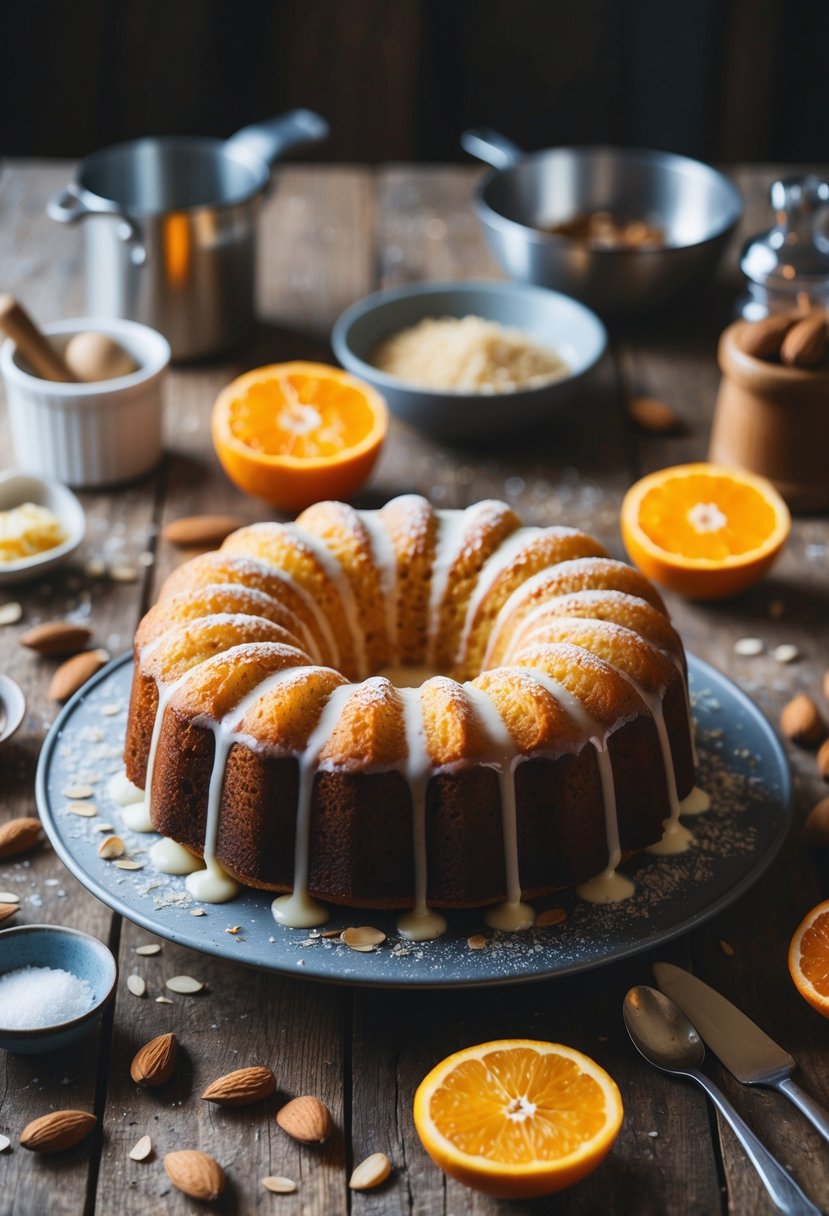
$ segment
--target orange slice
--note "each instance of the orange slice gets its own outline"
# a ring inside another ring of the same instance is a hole
[[[422,1143],[436,1165],[469,1187],[503,1198],[528,1198],[550,1194],[573,1184],[596,1168],[612,1147],[622,1123],[623,1111],[619,1090],[611,1077],[590,1058],[571,1048],[554,1043],[517,1039],[489,1042],[460,1051],[438,1064],[421,1083],[414,1098],[414,1121]]]
[[[372,387],[342,371],[324,364],[293,362],[260,367],[236,379],[221,392],[214,406],[211,425],[214,445],[225,472],[241,489],[283,510],[298,511],[321,499],[350,499],[370,474],[386,435],[388,416],[384,400]]]
[[[648,578],[686,597],[704,599],[724,598],[739,593],[757,581],[771,566],[790,534],[791,522],[788,508],[769,482],[753,474],[708,463],[695,463],[664,469],[639,480],[624,497],[620,520],[623,539],[631,560]]]
[[[795,932],[789,948],[788,965],[791,976],[801,996],[824,1016],[829,1018],[829,899],[819,904],[810,911]]]

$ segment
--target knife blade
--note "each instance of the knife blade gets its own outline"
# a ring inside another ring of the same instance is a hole
[[[694,1024],[700,1036],[728,1070],[743,1084],[764,1086],[775,1089],[790,1099],[813,1124],[829,1143],[829,1114],[791,1078],[797,1062],[745,1014],[724,996],[689,972],[670,963],[658,962],[652,966],[658,987],[679,1006]]]

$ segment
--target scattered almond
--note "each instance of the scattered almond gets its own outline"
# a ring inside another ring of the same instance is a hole
[[[367,1190],[375,1188],[384,1182],[390,1175],[392,1168],[392,1163],[386,1154],[382,1152],[376,1152],[361,1162],[352,1172],[349,1182],[349,1188],[353,1190]]]
[[[112,566],[109,571],[109,575],[112,580],[117,582],[128,583],[136,582],[138,578],[139,573],[136,567],[128,563],[120,563]]]
[[[829,740],[827,740],[819,748],[816,759],[819,775],[825,781],[829,781]]]
[[[745,637],[737,640],[734,645],[734,652],[741,657],[754,657],[760,655],[764,649],[764,644],[762,639],[753,637]]]
[[[83,817],[95,817],[97,814],[97,807],[95,803],[89,802],[72,802],[67,805],[65,809],[67,813],[74,814]]]
[[[141,1047],[134,1057],[130,1067],[130,1076],[135,1083],[153,1088],[163,1085],[172,1077],[176,1065],[178,1045],[175,1034],[169,1033],[157,1036]]]
[[[156,943],[149,943],[135,948],[135,953],[142,956],[153,956],[159,954],[161,951],[161,945]]]
[[[268,1191],[278,1194],[290,1194],[296,1192],[297,1188],[296,1182],[284,1176],[267,1176],[262,1179],[262,1184]]]
[[[7,921],[19,911],[19,903],[0,903],[0,925]]]
[[[641,430],[650,434],[669,434],[678,432],[682,426],[681,419],[671,407],[658,399],[641,396],[632,398],[627,402],[627,410],[628,416],[635,426]]]
[[[206,915],[205,909],[201,908],[195,908],[190,910],[190,916],[198,917]]]
[[[20,817],[8,821],[0,826],[0,859],[11,857],[27,851],[35,846],[40,839],[41,825],[39,819],[28,817]]]
[[[205,1089],[201,1096],[203,1100],[226,1106],[239,1106],[251,1104],[264,1100],[273,1094],[276,1088],[276,1078],[271,1069],[265,1066],[249,1066],[232,1072],[218,1078]]]
[[[536,919],[535,924],[538,927],[547,927],[557,925],[563,922],[566,918],[566,912],[564,908],[560,907],[554,907],[541,912]]]
[[[341,941],[350,948],[359,952],[371,951],[386,940],[386,935],[380,930],[370,926],[361,926],[346,929],[341,933]]]
[[[5,903],[15,903],[19,904],[20,900],[20,896],[16,892],[0,891],[0,902]]]
[[[812,367],[821,363],[826,352],[826,316],[821,310],[815,310],[790,328],[783,339],[780,349],[780,356],[783,363],[790,366],[803,367]]]
[[[161,995],[155,998],[155,1002],[161,1004],[172,1005],[173,1003],[171,999],[163,995]]]
[[[212,1158],[197,1150],[182,1150],[166,1154],[164,1158],[164,1168],[170,1180],[176,1188],[192,1198],[203,1201],[211,1201],[217,1199],[223,1192],[225,1185],[225,1176],[222,1167]]]
[[[472,950],[480,950],[485,949],[488,944],[488,940],[484,935],[476,934],[467,938],[467,947]]]
[[[16,623],[22,618],[22,606],[19,602],[11,601],[0,605],[0,626],[8,625]]]
[[[721,951],[724,955],[730,957],[734,955],[734,949],[732,945],[726,941],[721,939],[719,943]]]
[[[4,1152],[10,1148],[11,1142],[10,1138],[6,1135],[0,1134],[0,1153]]]
[[[64,661],[54,673],[48,691],[49,698],[58,702],[66,701],[109,661],[109,653],[101,649],[80,652]]]
[[[83,649],[88,643],[92,635],[92,630],[88,627],[64,621],[55,620],[37,625],[23,633],[19,639],[20,644],[44,656],[72,655]]]
[[[206,514],[180,518],[167,524],[162,531],[162,537],[170,543],[178,547],[196,547],[209,548],[216,547],[233,532],[243,526],[244,521],[234,515],[210,515]]]
[[[144,864],[132,859],[120,859],[114,861],[113,864],[116,868],[133,871],[142,869]]]
[[[827,737],[827,728],[816,703],[808,694],[800,693],[787,703],[780,715],[780,729],[784,736],[796,743],[806,746],[815,746]]]
[[[129,1158],[138,1162],[144,1161],[149,1157],[152,1152],[152,1142],[149,1135],[144,1135],[138,1140],[129,1153]]]
[[[204,983],[188,975],[178,975],[170,978],[166,982],[166,987],[170,990],[179,994],[194,994],[202,991],[205,987]]]
[[[97,1122],[96,1116],[87,1112],[78,1110],[60,1110],[51,1112],[32,1121],[24,1129],[20,1138],[20,1144],[29,1150],[44,1153],[51,1153],[63,1151],[76,1145],[88,1135]]]
[[[241,925],[233,925],[225,928],[224,932],[230,935],[234,936],[238,934],[241,928]]]
[[[79,800],[91,798],[94,793],[93,787],[89,785],[79,785],[69,786],[62,791],[63,796],[72,800]]]
[[[769,360],[779,357],[783,340],[798,319],[798,314],[786,312],[769,316],[762,320],[744,325],[740,331],[738,341],[740,348],[746,353],[758,359]]]
[[[121,857],[124,853],[126,847],[123,839],[116,835],[113,835],[102,841],[98,849],[98,854],[102,859],[111,860]]]
[[[804,823],[804,836],[809,844],[819,847],[829,847],[829,797],[824,797],[813,806]]]
[[[144,979],[136,973],[128,976],[126,981],[128,989],[132,994],[138,997],[143,997],[146,992],[146,984]]]
[[[787,664],[794,662],[800,657],[800,650],[794,645],[787,642],[776,647],[772,653],[773,657],[778,663]]]
[[[285,1132],[297,1140],[306,1143],[323,1143],[330,1136],[333,1129],[333,1123],[329,1109],[324,1102],[314,1096],[306,1095],[291,1100],[276,1113],[276,1122]]]

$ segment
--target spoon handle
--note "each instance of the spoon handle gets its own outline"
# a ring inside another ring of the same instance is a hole
[[[693,1077],[708,1095],[727,1121],[758,1173],[776,1208],[789,1216],[821,1216],[820,1209],[813,1204],[780,1164],[764,1146],[715,1084],[703,1072],[689,1071],[688,1075]]]
[[[812,1123],[828,1143],[829,1141],[829,1113],[822,1107],[794,1081],[789,1076],[778,1082],[774,1087],[790,1099]]]

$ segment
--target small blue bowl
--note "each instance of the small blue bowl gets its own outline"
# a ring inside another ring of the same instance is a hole
[[[113,955],[103,943],[88,934],[62,926],[48,925],[27,925],[0,931],[0,975],[29,966],[67,970],[88,983],[94,994],[94,1002],[90,1009],[79,1017],[53,1025],[27,1029],[11,1029],[3,1027],[0,1008],[0,1048],[20,1054],[39,1054],[60,1049],[77,1040],[94,1028],[115,993],[117,969]]]
[[[561,293],[530,285],[488,280],[416,283],[370,295],[347,308],[334,323],[331,340],[336,357],[347,370],[370,384],[386,399],[391,412],[437,438],[479,443],[538,427],[572,405],[588,373],[599,363],[607,344],[606,330],[597,316],[582,304]],[[508,392],[492,393],[423,388],[381,371],[371,363],[374,350],[383,340],[427,318],[460,317],[472,315],[523,331],[534,343],[554,349],[568,364],[569,374],[549,383]]]

